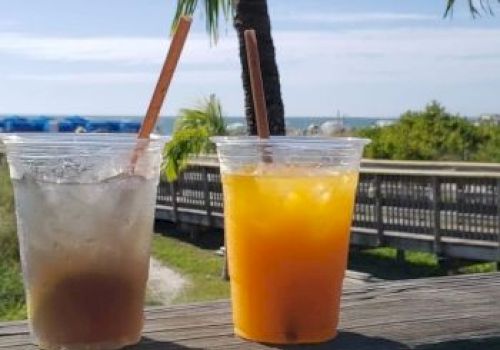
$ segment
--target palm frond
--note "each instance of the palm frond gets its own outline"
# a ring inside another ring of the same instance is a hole
[[[203,110],[199,109],[181,109],[179,116],[175,123],[174,128],[174,133],[179,131],[192,129],[196,128],[203,127],[208,124],[206,120],[206,116]]]
[[[474,0],[468,0],[469,10],[473,17],[480,15],[480,14],[473,1]],[[483,0],[479,0],[480,3],[483,8],[485,6]],[[489,7],[489,2],[488,5]]]
[[[453,8],[455,1],[456,0],[448,0],[445,11],[444,16],[445,17],[449,16],[448,15],[452,16],[453,12]]]
[[[178,25],[179,21],[182,16],[192,16],[194,13],[196,9],[198,2],[198,0],[178,0],[177,3],[175,14],[171,25],[171,33],[174,33]]]
[[[203,0],[204,6],[203,6],[206,24],[206,29],[212,43],[217,43],[219,36],[219,28],[220,18],[222,15],[227,22],[230,19],[234,13],[234,0]],[[181,16],[186,15],[192,16],[197,8],[198,0],[178,0],[176,10],[171,28],[172,34],[175,30]]]
[[[190,129],[198,127],[202,127],[207,129],[211,135],[222,135],[226,133],[226,128],[227,126],[223,114],[222,108],[219,100],[212,94],[209,98],[202,101],[197,107],[188,109],[182,109],[174,127],[174,132],[181,130]]]
[[[164,156],[165,160],[163,169],[168,181],[172,181],[176,180],[178,175],[187,165],[190,155],[198,154],[210,151],[209,136],[206,129],[200,128],[195,128],[193,129],[187,129],[179,131],[175,134],[173,138],[167,145],[165,149]]]
[[[469,10],[473,18],[480,16],[482,12],[487,13],[494,16],[494,12],[490,2],[490,0],[467,0]],[[448,0],[447,3],[444,15],[444,17],[451,16],[453,15],[453,10],[457,0]],[[496,0],[499,2],[500,4],[500,0]]]
[[[210,136],[223,135],[227,134],[227,130],[220,102],[213,94],[207,99],[206,99],[195,108],[191,109],[181,109],[180,115],[176,121],[172,138],[165,149],[164,157],[166,161],[163,169],[169,181],[174,181],[178,175],[186,166],[190,156],[205,153],[209,153],[215,151],[215,147],[210,140]]]
[[[490,15],[494,15],[493,9],[492,8],[489,3],[489,0],[487,1],[480,1],[480,5],[483,11],[484,12],[489,14]],[[500,0],[499,1],[500,3]]]
[[[222,107],[219,101],[213,93],[209,98],[209,99],[205,101],[205,112],[209,121],[209,128],[212,135],[222,135],[226,134],[227,130],[227,125],[223,115]]]

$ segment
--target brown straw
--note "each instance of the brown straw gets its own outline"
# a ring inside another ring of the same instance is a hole
[[[189,31],[192,21],[191,17],[183,16],[180,19],[174,35],[167,55],[148,108],[144,121],[138,135],[138,138],[146,140],[154,129],[168,89],[172,79]]]
[[[246,48],[247,60],[250,76],[251,87],[253,99],[255,116],[258,136],[263,139],[269,138],[269,126],[262,77],[256,33],[253,29],[244,30],[244,35]]]
[[[183,16],[180,19],[172,40],[165,60],[152,97],[145,117],[138,135],[138,139],[149,139],[150,135],[154,129],[172,79],[189,31],[192,21],[191,17]],[[145,146],[143,143],[138,143],[133,151],[131,162],[131,171],[134,172],[137,161]]]

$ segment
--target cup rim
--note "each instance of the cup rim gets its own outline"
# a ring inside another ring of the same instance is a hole
[[[157,143],[167,142],[172,138],[168,135],[151,134],[149,139],[138,139],[136,133],[60,133],[56,132],[42,133],[6,133],[0,134],[0,145],[2,142],[7,146],[14,145],[25,146],[34,146],[38,145],[42,147],[45,145],[77,145],[81,144],[90,145],[124,145],[142,143],[149,141]]]
[[[256,136],[214,136],[209,139],[217,145],[255,145],[259,144],[270,145],[285,145],[290,144],[321,145],[331,145],[346,146],[350,145],[359,146],[364,146],[372,142],[369,138],[347,137],[327,137],[305,136],[272,136],[267,139],[263,139]]]

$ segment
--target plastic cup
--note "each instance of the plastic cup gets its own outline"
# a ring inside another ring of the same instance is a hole
[[[335,337],[338,323],[340,299],[348,252],[351,221],[358,178],[359,165],[364,145],[368,143],[367,139],[347,138],[276,137],[268,139],[259,139],[255,137],[217,137],[212,139],[217,145],[223,183],[225,228],[234,325],[236,334],[244,338],[265,343],[288,344],[324,342]]]
[[[143,308],[148,269],[157,185],[159,180],[161,154],[166,139],[158,137],[139,141],[142,152],[133,170],[131,166],[132,155],[138,144],[135,134],[21,134],[1,136],[6,148],[11,177],[14,187],[21,262],[27,298],[28,313],[32,335],[43,349],[116,349],[139,342],[143,325]]]

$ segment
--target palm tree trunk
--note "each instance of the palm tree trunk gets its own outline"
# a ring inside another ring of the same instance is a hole
[[[278,68],[276,63],[275,52],[271,31],[270,20],[266,0],[236,0],[234,25],[238,35],[240,59],[242,67],[242,78],[245,97],[245,112],[248,130],[251,135],[255,135],[257,131],[254,112],[252,95],[245,49],[244,32],[247,29],[255,29],[258,40],[260,61],[263,77],[263,81],[271,135],[285,135],[284,109],[281,95],[281,91]]]

